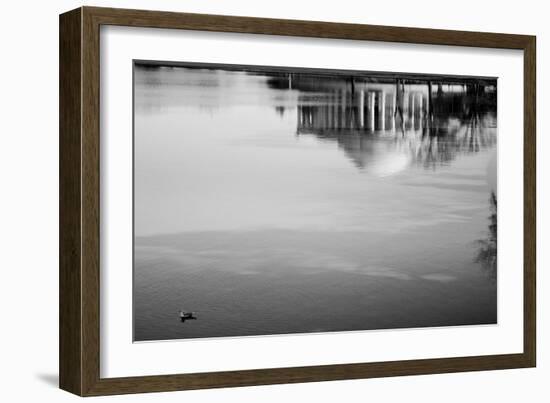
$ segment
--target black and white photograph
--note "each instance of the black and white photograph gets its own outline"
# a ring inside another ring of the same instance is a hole
[[[187,339],[485,325],[497,325],[497,78],[399,72],[336,70],[133,60],[133,233],[133,333],[135,342]]]
[[[3,326],[0,362],[4,402],[75,403],[88,396],[102,403],[270,403],[396,402],[417,403],[549,403],[550,273],[550,222],[550,121],[544,114],[550,107],[550,26],[543,2],[468,1],[446,5],[437,0],[356,2],[218,0],[22,1],[3,2],[2,41],[2,203],[0,210]]]

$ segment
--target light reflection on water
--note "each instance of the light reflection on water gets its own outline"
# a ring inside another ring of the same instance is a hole
[[[384,78],[328,76],[161,67],[139,68],[135,69],[135,287],[134,292],[135,340],[143,340],[377,329],[386,328],[496,323],[496,260],[487,255],[496,253],[496,235],[492,238],[490,193],[496,191],[496,95],[489,83],[461,85],[436,82],[405,83]],[[198,321],[180,323],[178,309],[197,311]],[[489,264],[494,276],[481,269]]]

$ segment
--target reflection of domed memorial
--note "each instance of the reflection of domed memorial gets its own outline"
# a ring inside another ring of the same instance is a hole
[[[311,90],[302,94],[298,100],[297,115],[297,135],[313,135],[325,141],[336,141],[358,168],[365,169],[369,166],[385,166],[382,172],[394,172],[399,166],[403,168],[414,161],[421,165],[433,167],[453,160],[457,154],[475,152],[493,145],[496,141],[496,87],[472,80],[471,84],[448,84],[418,81],[409,83],[398,79],[393,83],[387,83],[352,80],[333,80],[321,87],[305,84],[301,86],[299,78],[293,78],[293,88]]]

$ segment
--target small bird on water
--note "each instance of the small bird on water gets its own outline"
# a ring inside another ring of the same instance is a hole
[[[179,317],[180,315],[181,322],[185,322],[185,320],[195,320],[198,318],[195,316],[195,312],[188,312],[180,310],[179,313]]]

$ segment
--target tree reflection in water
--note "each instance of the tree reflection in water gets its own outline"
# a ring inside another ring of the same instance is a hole
[[[490,201],[490,207],[491,213],[489,217],[488,234],[487,238],[479,240],[477,242],[479,248],[474,262],[480,263],[492,279],[496,280],[497,276],[497,198],[495,192],[491,192]]]

